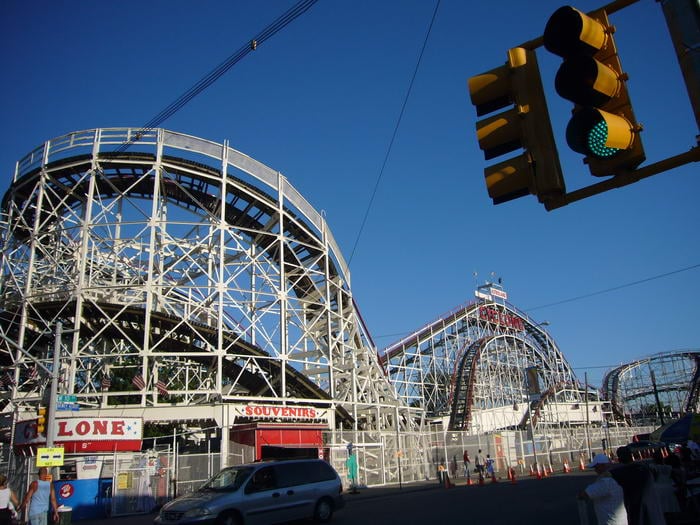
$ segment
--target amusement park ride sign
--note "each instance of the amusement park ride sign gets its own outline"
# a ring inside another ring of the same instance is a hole
[[[481,306],[479,309],[479,318],[486,321],[498,324],[502,326],[515,329],[520,331],[524,330],[524,323],[523,319],[516,315],[506,311],[502,311],[493,307],[487,306]]]

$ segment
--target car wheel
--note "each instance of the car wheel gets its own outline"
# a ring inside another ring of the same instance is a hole
[[[239,516],[233,513],[229,512],[220,516],[218,521],[218,525],[242,525],[242,521]]]
[[[314,521],[321,523],[325,523],[330,521],[333,515],[333,504],[331,500],[327,498],[322,498],[324,499],[319,500],[315,507],[314,516]]]

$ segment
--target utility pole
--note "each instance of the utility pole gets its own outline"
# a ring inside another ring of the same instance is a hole
[[[56,407],[58,395],[58,386],[60,362],[60,356],[62,333],[62,323],[59,321],[56,326],[54,346],[53,363],[51,374],[50,394],[48,402],[48,418],[46,429],[47,447],[54,447],[55,433]]]
[[[591,443],[590,436],[590,425],[588,391],[588,385],[587,372],[584,372],[585,392],[585,402],[586,418],[585,433],[587,445],[588,456],[589,461],[592,457]]]

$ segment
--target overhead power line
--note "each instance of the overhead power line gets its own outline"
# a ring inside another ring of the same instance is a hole
[[[700,268],[700,263],[686,267],[653,276],[628,283],[605,289],[574,297],[542,305],[532,308],[523,309],[523,311],[528,312],[535,310],[576,301],[602,294],[611,292],[652,281],[664,278],[673,275],[695,269]],[[412,332],[408,331],[406,332],[379,335],[373,337],[376,339],[399,336],[402,337]],[[582,367],[585,368],[593,368],[591,367]]]
[[[700,264],[696,264],[691,266],[679,269],[654,276],[613,287],[566,299],[542,305],[532,308],[523,309],[528,312],[535,310],[572,302],[626,288],[666,277],[683,272],[695,269],[700,268]]]
[[[301,0],[236,51],[220,64],[201,79],[174,101],[163,109],[137,132],[134,138],[121,145],[116,151],[122,152],[147,132],[159,126],[222,76],[236,64],[251,52],[255,50],[262,44],[305,12],[317,2],[317,0]]]
[[[352,250],[348,259],[348,265],[351,262],[368,218],[371,209],[391,151],[410,95],[427,44],[438,10],[441,0],[437,0],[430,24],[429,25],[418,60],[400,111],[385,157],[375,184],[359,230],[354,243]]]

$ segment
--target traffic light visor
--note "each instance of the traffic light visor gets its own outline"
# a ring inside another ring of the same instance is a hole
[[[484,156],[488,160],[514,150],[522,146],[522,140],[519,119],[517,110],[514,108],[477,122],[476,126],[478,143],[480,147],[484,152]]]
[[[479,75],[469,78],[468,85],[472,104],[476,106],[477,116],[482,116],[507,106],[513,103],[511,94],[510,75],[509,67],[503,65]]]
[[[589,56],[577,56],[565,60],[559,69],[555,78],[555,88],[558,94],[564,98],[582,106],[592,106],[599,107],[604,105],[617,95],[622,87],[622,82],[615,71],[606,65]]]
[[[582,54],[591,56],[604,47],[607,40],[607,34],[604,27],[601,23],[569,5],[560,8],[552,14],[546,25],[543,36],[544,45],[547,50],[564,58],[578,54]]]
[[[492,199],[494,204],[499,204],[511,200],[525,196],[531,193],[530,182],[532,179],[529,158],[527,154],[523,154],[488,167],[485,171],[485,176],[488,193]]]
[[[633,128],[629,121],[623,117],[597,109],[588,107],[580,110],[574,114],[567,127],[566,132],[567,143],[574,151],[597,158],[603,159],[613,157],[621,151],[629,149],[634,141],[635,135]]]

